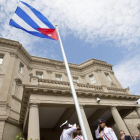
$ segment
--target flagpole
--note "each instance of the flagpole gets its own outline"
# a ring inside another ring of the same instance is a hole
[[[80,108],[78,100],[74,86],[72,78],[68,64],[65,53],[61,39],[59,33],[57,25],[55,25],[58,36],[61,49],[65,65],[69,80],[72,93],[75,104],[75,106],[77,113],[79,121],[82,131],[84,138],[84,140],[89,140],[87,134],[84,123]]]

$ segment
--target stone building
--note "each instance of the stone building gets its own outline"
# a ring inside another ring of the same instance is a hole
[[[61,133],[60,124],[67,120],[72,124],[78,121],[72,96],[64,63],[60,61],[43,58],[32,56],[25,50],[19,42],[0,38],[0,140],[13,140],[18,133],[22,132],[27,139],[49,140],[51,139],[58,140]],[[138,134],[140,129],[140,106],[136,102],[140,96],[132,95],[129,90],[129,88],[124,89],[116,78],[111,65],[103,61],[91,59],[78,65],[69,63],[70,68],[79,102],[81,111],[89,138],[89,140],[95,139],[94,132],[97,127],[97,119],[102,118],[107,120],[107,125],[114,129],[119,138],[118,132],[120,129],[125,131],[126,134]],[[100,97],[100,103],[95,99]]]

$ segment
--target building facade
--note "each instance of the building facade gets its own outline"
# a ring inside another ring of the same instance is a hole
[[[61,133],[60,124],[67,120],[72,124],[76,123],[78,124],[77,114],[76,113],[68,78],[65,68],[64,63],[60,61],[43,58],[32,56],[25,50],[19,42],[0,38],[0,140],[13,140],[18,133],[22,132],[27,140],[40,140],[59,139]],[[98,124],[97,119],[102,118],[107,120],[107,125],[113,128],[118,137],[119,130],[124,130],[126,134],[138,134],[140,129],[140,107],[136,102],[140,96],[132,95],[129,90],[129,88],[124,89],[116,78],[111,65],[103,61],[92,59],[78,65],[69,63],[70,68],[74,84],[78,98],[82,115],[84,120],[85,126],[88,134],[89,140],[95,139],[94,133]],[[100,102],[97,102],[97,97],[100,98]]]

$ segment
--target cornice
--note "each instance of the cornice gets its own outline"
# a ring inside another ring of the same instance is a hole
[[[29,100],[30,94],[44,94],[49,95],[47,94],[59,96],[61,95],[62,96],[69,96],[73,97],[72,96],[70,89],[66,89],[65,87],[65,90],[61,88],[61,91],[59,87],[59,89],[52,88],[44,86],[25,85],[24,86],[24,92],[21,105],[20,120],[18,121],[22,124],[23,124],[26,112],[27,109],[29,104]],[[122,94],[116,93],[118,94],[108,93],[103,93],[105,92],[101,91],[101,87],[97,87],[100,88],[98,92],[97,90],[95,91],[81,90],[77,89],[76,92],[77,96],[80,97],[90,98],[94,98],[98,97],[102,99],[105,98],[109,99],[113,100],[111,99],[123,100],[127,100],[131,101],[130,100],[134,101],[140,98],[140,96],[126,94]]]
[[[21,45],[19,42],[7,39],[1,38],[0,39],[0,44],[8,45],[18,47],[22,46]]]
[[[19,42],[11,40],[0,38],[0,44],[10,45],[11,48],[12,46],[17,48],[17,52],[10,52],[10,54],[16,56],[18,59],[19,55],[18,57],[18,52],[25,56],[26,57],[27,57],[31,64],[32,61],[33,62],[43,63],[46,64],[55,65],[56,69],[61,69],[65,68],[64,62],[62,61],[53,60],[45,58],[43,58],[32,56],[23,48],[22,44],[19,43]],[[90,66],[95,65],[99,65],[106,66],[112,68],[112,65],[110,64],[108,64],[104,61],[103,61],[92,59],[89,60],[84,62],[80,64],[75,64],[69,63],[69,67],[72,69],[82,70]]]
[[[77,95],[88,96],[86,95],[93,96],[107,97],[113,99],[111,98],[130,99],[139,99],[140,97],[140,96],[136,95],[131,95],[126,93],[126,89],[113,88],[115,89],[113,90],[123,91],[123,93],[120,93],[122,92],[116,94],[115,92],[104,92],[102,86],[96,86],[90,85],[80,84],[80,87],[83,87],[81,88],[77,88],[76,91]],[[24,90],[26,91],[24,92],[30,93],[34,93],[35,91],[35,94],[46,93],[48,94],[50,91],[50,94],[54,93],[58,93],[59,91],[59,94],[66,95],[71,95],[70,86],[69,88],[69,84],[70,83],[66,82],[62,84],[67,86],[65,87],[61,87],[63,86],[59,83],[63,81],[59,81],[55,82],[53,81],[51,80],[47,82],[47,83],[51,82],[50,83],[54,82],[56,84],[58,84],[57,88],[54,87],[56,86],[51,87],[50,85],[46,86],[45,84],[45,86],[41,85],[35,86],[37,85],[23,85],[25,86]],[[83,89],[86,87],[90,88],[88,89]],[[76,84],[78,85],[80,83]],[[83,94],[80,94],[81,93]]]

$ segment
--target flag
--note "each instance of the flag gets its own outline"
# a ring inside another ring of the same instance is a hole
[[[23,30],[31,34],[42,38],[46,38],[55,40],[59,40],[58,39],[57,33],[55,28],[49,21],[45,16],[31,6],[26,3],[22,1],[20,1],[18,6],[11,20],[10,21],[9,25],[10,25]]]

